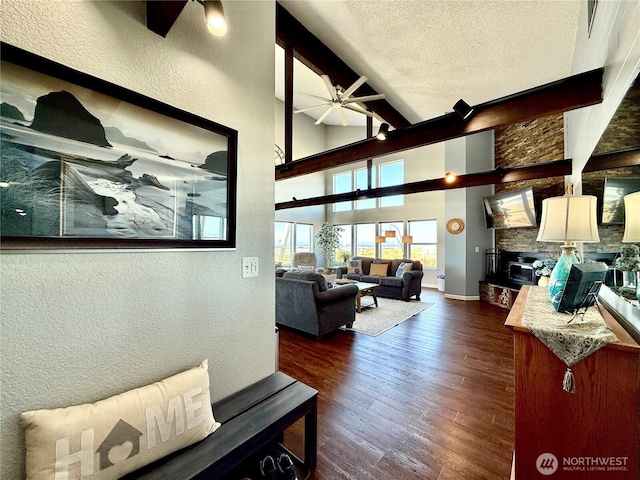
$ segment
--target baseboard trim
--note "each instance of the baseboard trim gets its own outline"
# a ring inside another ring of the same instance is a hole
[[[480,296],[468,296],[449,294],[445,293],[444,296],[445,298],[458,300],[469,301],[478,301],[480,300]]]

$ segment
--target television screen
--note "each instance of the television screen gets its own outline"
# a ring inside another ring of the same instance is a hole
[[[620,224],[624,223],[624,203],[623,199],[625,195],[635,192],[640,191],[640,177],[606,177],[604,185],[602,224]]]
[[[587,307],[593,304],[598,291],[604,281],[608,269],[606,264],[602,262],[595,262],[593,263],[573,264],[557,305],[553,302],[558,312],[568,312],[572,313],[581,307]]]
[[[534,204],[533,191],[531,187],[515,190],[494,195],[483,198],[487,228],[497,228],[534,227],[538,225],[537,224],[535,208]]]

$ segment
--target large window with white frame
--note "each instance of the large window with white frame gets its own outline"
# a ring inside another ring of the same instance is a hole
[[[275,265],[280,266],[291,265],[292,255],[291,251],[292,247],[292,236],[293,224],[288,222],[275,222],[275,226],[274,231],[275,235],[274,242],[274,259]]]
[[[409,246],[409,259],[421,261],[424,268],[437,268],[437,220],[412,220],[408,222],[408,234],[412,236],[412,242]]]
[[[313,226],[310,224],[295,223],[295,229],[294,252],[313,252]]]
[[[347,193],[353,191],[352,172],[348,171],[333,175],[333,194]],[[352,209],[350,200],[346,202],[333,203],[333,212],[349,211]]]
[[[375,257],[375,245],[376,227],[375,223],[354,224],[355,236],[355,252],[356,256]]]
[[[381,164],[371,169],[371,188],[387,187],[404,184],[404,160],[398,160]],[[343,172],[333,175],[333,194],[337,194],[351,192],[357,190],[366,190],[369,188],[368,173],[368,168],[361,168],[351,171]],[[336,212],[348,211],[352,209],[359,210],[399,206],[404,205],[404,195],[394,195],[385,197],[343,202],[333,204],[333,211]]]
[[[404,184],[404,161],[400,160],[382,164],[379,166],[380,174],[380,187],[389,187]],[[380,197],[380,207],[387,207],[400,206],[404,205],[404,195],[393,195],[395,196]]]
[[[379,256],[380,258],[389,259],[398,259],[405,258],[405,246],[402,242],[404,234],[404,222],[398,221],[400,222],[379,223],[379,236],[385,237],[385,242],[379,244],[380,251]]]
[[[313,226],[309,224],[276,221],[274,224],[274,259],[275,265],[282,266],[290,266],[295,252],[313,252]]]
[[[344,264],[347,258],[351,258],[353,250],[352,233],[352,225],[348,224],[338,225],[337,226],[343,229],[341,234],[338,248],[336,250],[336,259],[339,264]]]

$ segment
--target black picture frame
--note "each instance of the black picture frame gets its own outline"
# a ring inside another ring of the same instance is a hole
[[[115,249],[231,249],[236,247],[237,154],[238,131],[228,127],[2,42],[0,134],[0,251]]]

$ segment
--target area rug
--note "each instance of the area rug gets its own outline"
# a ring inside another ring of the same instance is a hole
[[[420,302],[413,300],[409,302],[378,297],[378,307],[363,308],[361,313],[356,313],[356,318],[352,328],[347,328],[347,330],[375,337],[396,326],[432,305],[433,303]],[[366,306],[372,301],[371,297],[364,297],[363,302]]]

